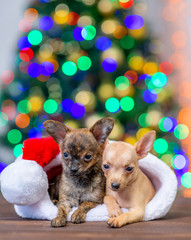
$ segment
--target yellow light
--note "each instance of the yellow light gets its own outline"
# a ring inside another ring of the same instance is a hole
[[[115,30],[118,25],[119,25],[121,24],[117,21],[112,19],[107,19],[109,20],[105,20],[102,24],[101,27],[102,31],[106,34],[112,34]]]
[[[161,160],[167,164],[167,165],[171,166],[171,160],[173,157],[173,155],[171,154],[164,154],[163,156],[162,154]]]
[[[135,92],[135,88],[133,86],[129,86],[126,90],[120,90],[117,88],[115,88],[115,94],[120,97],[128,96],[133,97]]]
[[[41,46],[39,50],[39,53],[42,58],[46,59],[51,57],[53,52],[53,50],[52,46],[48,44],[45,44]]]
[[[130,136],[126,138],[125,139],[124,141],[132,145],[135,145],[136,141],[137,143],[137,138],[132,136]]]
[[[86,128],[91,128],[95,122],[105,117],[102,115],[94,114],[90,116],[85,119],[85,124]]]
[[[154,62],[149,62],[145,64],[143,68],[143,72],[146,74],[148,74],[152,75],[157,72],[158,72],[158,65]]]
[[[93,93],[88,91],[82,91],[78,92],[75,98],[75,101],[84,105],[87,112],[90,111],[91,111],[95,108],[96,100],[95,102],[95,97]]]
[[[113,13],[115,9],[114,10],[114,6],[110,0],[102,0],[100,1],[99,1],[98,5],[98,9],[101,13],[105,15],[110,14],[112,14]]]
[[[136,71],[142,71],[144,65],[144,61],[143,57],[139,56],[134,56],[130,58],[128,63],[129,63],[130,68],[131,68]]]
[[[124,129],[122,125],[117,121],[115,121],[115,124],[113,129],[109,137],[110,139],[117,140],[123,135],[124,131]]]
[[[105,100],[111,97],[113,97],[114,93],[114,86],[110,83],[105,83],[101,84],[101,85],[98,90],[98,96],[101,101],[105,102]]]
[[[80,127],[78,123],[76,122],[78,121],[72,120],[67,120],[63,122],[65,123],[63,124],[65,124],[69,127],[74,128],[72,129],[76,129]]]
[[[124,60],[125,58],[123,52],[122,53],[121,49],[117,48],[109,48],[109,49],[103,52],[101,57],[102,61],[107,58],[111,58],[115,60],[119,66],[121,64],[126,60]]]
[[[67,20],[68,14],[66,10],[61,10],[57,11],[53,16],[54,20],[57,24],[65,24]]]
[[[128,30],[128,34],[134,38],[136,39],[140,39],[145,37],[147,33],[147,31],[144,25],[142,28],[133,30],[129,29]]]
[[[38,112],[42,110],[43,106],[43,99],[42,98],[37,96],[34,96],[30,98],[29,101],[31,105],[31,111],[36,112]]]

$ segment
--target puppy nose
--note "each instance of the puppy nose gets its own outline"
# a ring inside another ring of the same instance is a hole
[[[76,166],[72,166],[70,169],[71,174],[72,173],[76,173],[78,171],[78,167]]]
[[[116,182],[112,183],[111,184],[112,189],[119,189],[120,185],[119,183],[114,183]]]

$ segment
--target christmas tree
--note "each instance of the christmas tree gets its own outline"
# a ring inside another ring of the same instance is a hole
[[[144,7],[142,2],[130,0],[76,0],[72,1],[66,0],[38,0],[24,12],[24,18],[19,23],[19,28],[23,34],[18,40],[18,53],[16,57],[16,67],[14,71],[6,71],[1,76],[3,92],[0,113],[1,137],[3,145],[10,146],[13,150],[15,157],[22,153],[22,143],[26,138],[41,137],[45,136],[43,122],[48,119],[58,120],[73,128],[84,127],[89,127],[97,120],[103,117],[109,116],[115,119],[115,126],[110,138],[116,140],[120,139],[133,144],[146,132],[153,129],[157,132],[157,138],[154,144],[154,153],[176,170],[178,180],[188,169],[189,162],[178,140],[186,138],[188,134],[187,127],[182,124],[178,124],[176,119],[177,105],[174,99],[174,91],[171,83],[167,78],[172,74],[173,68],[172,64],[158,58],[158,40],[152,36],[142,15]]]

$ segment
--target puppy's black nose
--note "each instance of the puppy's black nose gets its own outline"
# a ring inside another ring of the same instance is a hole
[[[111,184],[112,189],[116,190],[119,189],[120,185],[119,183],[115,183],[115,182]]]
[[[73,174],[77,173],[78,169],[78,167],[77,166],[73,166],[70,168],[70,172]]]

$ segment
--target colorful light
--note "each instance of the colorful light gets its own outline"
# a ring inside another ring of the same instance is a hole
[[[65,75],[69,76],[73,76],[77,71],[77,67],[75,63],[71,61],[69,61],[65,62],[62,66],[62,70]]]
[[[82,35],[82,33],[83,27],[76,27],[73,32],[73,36],[75,40],[79,41],[83,41],[84,39]]]
[[[136,72],[131,70],[129,70],[125,72],[124,76],[129,80],[130,84],[133,84],[137,82],[138,78],[138,76]]]
[[[103,69],[107,72],[114,72],[116,70],[117,66],[117,65],[116,61],[112,58],[107,58],[103,60],[102,65]]]
[[[176,119],[175,119],[171,117],[165,117],[161,119],[160,118],[159,124],[158,124],[161,131],[166,132],[172,132],[177,124],[177,123]]]
[[[82,56],[78,59],[77,63],[77,67],[82,71],[86,71],[90,68],[92,63],[90,58],[86,56]]]
[[[176,126],[174,130],[174,134],[177,139],[182,139],[180,140],[187,138],[189,134],[189,130],[187,126],[183,124],[180,124]]]
[[[31,8],[27,9],[24,13],[24,17],[27,21],[32,22],[36,21],[36,20],[38,17],[38,11],[34,8]]]
[[[184,187],[187,188],[191,188],[191,172],[186,172],[188,173],[184,173],[181,178],[181,182]]]
[[[34,128],[31,128],[33,129],[30,129],[28,134],[29,138],[36,138],[34,137],[41,138],[42,136],[42,131],[38,129]]]
[[[13,129],[9,131],[7,135],[8,141],[13,144],[16,144],[20,142],[22,138],[22,135],[20,131],[16,129]]]
[[[130,49],[134,46],[134,42],[135,42],[133,38],[131,36],[128,35],[124,36],[124,37],[120,39],[120,44],[122,48],[126,49]]]
[[[95,43],[96,47],[96,48],[102,51],[104,51],[110,48],[112,44],[110,39],[106,37],[100,37],[98,38],[97,39]]]
[[[43,38],[42,33],[40,31],[36,30],[32,30],[28,35],[28,39],[29,43],[33,45],[37,45],[40,44]]]
[[[31,47],[31,43],[29,42],[28,37],[24,36],[20,38],[17,43],[18,48],[21,50],[24,48],[30,48]]]
[[[67,20],[66,21],[68,25],[76,25],[78,21],[79,17],[79,15],[77,13],[73,12],[69,12],[67,16]]]
[[[91,25],[88,25],[84,27],[81,32],[82,37],[86,40],[91,40],[95,38],[96,34],[96,28],[95,27]]]
[[[144,24],[144,20],[141,16],[137,15],[130,15],[125,18],[125,23],[126,27],[132,30],[138,29],[142,28]]]
[[[41,74],[44,74],[42,75],[47,76],[51,75],[54,71],[54,66],[51,62],[47,61],[45,63],[44,61],[41,65]]]
[[[158,73],[153,74],[153,77],[152,75],[151,81],[154,86],[158,88],[160,88],[165,86],[167,82],[167,78],[165,74],[160,72],[156,72]]]
[[[40,29],[45,30],[43,31],[47,31],[50,30],[53,26],[53,21],[51,17],[45,16],[43,17],[39,20],[39,25]]]
[[[64,111],[68,113],[69,113],[71,112],[71,108],[74,103],[71,99],[64,99],[61,104],[61,106],[63,110]]]
[[[185,156],[181,155],[182,154],[178,154],[174,156],[173,157],[171,161],[172,166],[176,169],[180,170],[184,168],[185,167],[187,162]]]
[[[44,111],[49,114],[52,114],[56,112],[58,108],[58,105],[56,101],[52,99],[49,99],[45,101],[43,107],[44,107]]]
[[[115,86],[120,90],[126,90],[129,86],[129,81],[126,77],[122,76],[120,76],[116,78],[115,81]]]
[[[32,27],[32,23],[25,19],[22,19],[19,23],[18,28],[19,26],[20,31],[25,32],[29,32],[30,31]]]
[[[133,98],[129,97],[125,96],[127,97],[123,97],[120,101],[120,105],[122,110],[125,111],[131,111],[134,107],[135,103],[134,105],[134,101]]]
[[[83,117],[85,113],[85,108],[82,104],[78,103],[74,103],[71,108],[71,113],[74,118],[78,119]]]
[[[15,146],[13,150],[13,153],[16,158],[20,156],[22,153],[23,144],[19,144]]]
[[[151,118],[150,114],[146,113],[143,113],[139,116],[138,121],[140,125],[141,126],[145,128],[145,127],[149,127],[152,123],[152,116]]]
[[[24,48],[20,51],[19,55],[21,60],[26,62],[30,61],[33,57],[33,50],[29,48]]]
[[[106,110],[112,113],[114,113],[118,111],[119,111],[120,105],[119,100],[113,97],[108,99],[107,99],[105,103]]]
[[[145,102],[150,103],[154,103],[157,99],[157,95],[155,91],[153,90],[152,92],[147,89],[143,92],[143,98]]]
[[[156,139],[153,145],[154,150],[158,153],[160,154],[164,154],[168,149],[168,144],[166,140],[162,138],[158,138],[157,141]]]
[[[33,63],[29,65],[28,69],[28,73],[31,77],[35,78],[39,76],[40,76],[41,72],[41,66],[37,63]]]
[[[8,122],[8,117],[4,112],[0,112],[0,127],[4,127]]]
[[[23,100],[19,101],[18,105],[17,106],[18,111],[23,114],[26,114],[30,112],[31,110],[31,105],[29,101],[25,99],[26,100]]]
[[[17,127],[22,128],[26,128],[30,123],[30,119],[28,115],[26,114],[21,114],[17,115],[17,116],[15,120],[15,124],[16,122]]]
[[[13,83],[14,77],[14,75],[12,71],[8,70],[4,71],[0,76],[0,80],[3,84],[7,84],[8,86],[12,81]]]
[[[170,75],[173,71],[173,65],[169,62],[165,61],[161,63],[160,63],[159,67],[159,71],[165,74],[166,75]]]
[[[134,2],[134,0],[119,0],[120,5],[124,8],[129,8],[133,6]]]

